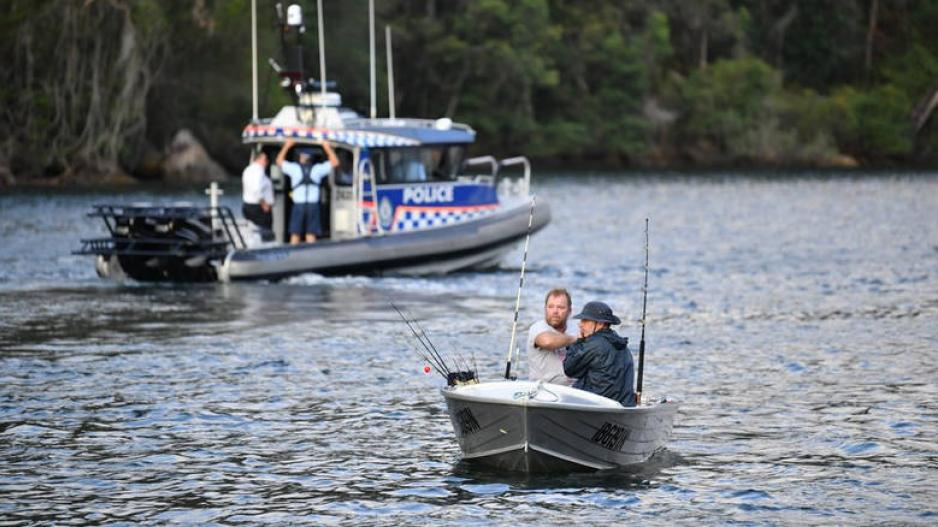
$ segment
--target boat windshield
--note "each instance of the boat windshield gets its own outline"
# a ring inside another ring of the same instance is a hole
[[[431,181],[451,181],[456,179],[465,151],[464,147],[451,145],[410,148],[378,149],[372,152],[379,182],[391,184],[400,183],[415,183]]]

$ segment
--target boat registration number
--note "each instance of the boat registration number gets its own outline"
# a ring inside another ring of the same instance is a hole
[[[624,443],[628,438],[630,434],[630,430],[624,427],[613,424],[606,421],[592,436],[591,441],[598,444],[603,447],[615,451],[619,451]]]

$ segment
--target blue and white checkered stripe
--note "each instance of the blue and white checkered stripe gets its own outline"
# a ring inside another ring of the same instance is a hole
[[[248,125],[244,130],[242,136],[244,140],[267,138],[280,138],[307,139],[315,141],[327,140],[340,142],[361,147],[395,147],[418,146],[420,142],[413,139],[382,133],[362,131],[330,130],[325,130],[310,128],[301,128],[279,127],[259,125]]]
[[[436,210],[402,209],[398,211],[394,227],[394,231],[404,231],[419,230],[456,224],[486,216],[494,212],[494,208],[478,209],[471,209],[462,211],[456,210],[448,210],[444,211]]]

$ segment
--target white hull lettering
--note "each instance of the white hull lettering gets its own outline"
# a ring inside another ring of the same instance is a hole
[[[406,187],[403,192],[403,204],[411,203],[416,204],[446,202],[452,202],[454,199],[453,187],[446,185],[422,185],[420,186]]]

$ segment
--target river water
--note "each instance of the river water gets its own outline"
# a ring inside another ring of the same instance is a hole
[[[651,218],[651,262],[645,391],[682,401],[669,447],[643,466],[612,472],[529,477],[495,473],[462,463],[435,376],[425,374],[404,326],[387,304],[391,298],[420,320],[438,347],[474,356],[484,379],[503,373],[521,258],[519,247],[495,271],[426,278],[303,276],[279,283],[162,286],[108,283],[96,278],[90,258],[70,255],[81,237],[101,236],[104,228],[83,215],[94,202],[205,200],[199,191],[7,192],[0,196],[0,524],[188,523],[192,524],[463,525],[675,524],[936,524],[938,517],[938,178],[933,174],[844,176],[600,175],[537,177],[533,189],[552,205],[553,223],[531,240],[521,317],[526,325],[540,317],[544,292],[555,285],[570,288],[576,308],[591,299],[606,300],[625,319],[621,332],[638,342],[645,217]],[[225,202],[237,208],[237,188],[231,188]]]

